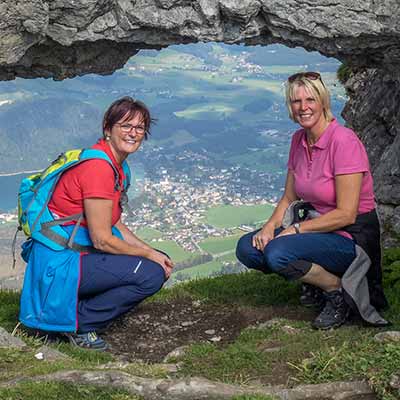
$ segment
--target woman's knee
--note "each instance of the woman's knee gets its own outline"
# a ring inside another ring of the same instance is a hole
[[[149,296],[159,291],[162,287],[166,279],[164,270],[160,264],[150,261],[149,265],[146,266],[146,275],[142,282],[140,286]]]
[[[278,273],[287,266],[288,259],[287,256],[287,250],[280,240],[274,239],[268,243],[264,249],[264,257],[265,261],[268,266],[273,272]]]
[[[236,247],[236,256],[239,261],[248,267],[251,267],[252,261],[251,263],[250,257],[252,252],[254,252],[254,249],[252,245],[252,236],[251,234],[247,234],[243,236],[239,239],[239,240]]]

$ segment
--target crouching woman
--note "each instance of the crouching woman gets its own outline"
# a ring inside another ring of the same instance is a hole
[[[48,210],[54,221],[45,226],[59,225],[71,237],[68,245],[57,251],[38,240],[32,239],[21,299],[20,320],[25,326],[39,330],[64,333],[74,345],[90,349],[105,350],[108,344],[98,335],[112,321],[158,291],[171,273],[173,264],[168,256],[152,248],[136,236],[121,220],[121,204],[129,170],[125,158],[137,151],[148,136],[152,120],[148,109],[144,104],[129,97],[124,97],[112,103],[103,117],[103,136],[89,151],[97,155],[78,163],[61,174],[48,204]],[[48,238],[58,240],[49,229]]]
[[[260,230],[246,234],[239,240],[236,253],[239,260],[248,267],[267,273],[274,272],[289,280],[299,280],[304,283],[301,302],[305,305],[318,307],[321,312],[313,322],[313,326],[318,329],[336,328],[345,323],[349,315],[349,305],[359,312],[363,318],[372,324],[383,325],[387,322],[377,313],[371,302],[378,308],[385,306],[386,302],[381,285],[380,246],[379,224],[376,213],[372,177],[365,148],[355,133],[339,124],[331,113],[329,93],[319,73],[305,72],[290,76],[286,85],[286,100],[289,116],[301,126],[293,135],[290,149],[287,175],[284,193],[272,215]],[[315,209],[314,218],[291,224],[283,229],[282,224],[285,211],[294,201],[302,199]]]

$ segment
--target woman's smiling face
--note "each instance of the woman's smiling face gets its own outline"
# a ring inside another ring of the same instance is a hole
[[[126,116],[114,124],[110,131],[106,132],[106,136],[108,136],[108,142],[115,158],[119,164],[123,162],[129,154],[136,152],[139,148],[145,136],[145,125],[142,113],[137,113],[132,117],[126,120]]]
[[[315,127],[317,127],[325,123],[325,119],[323,107],[316,97],[311,93],[302,85],[297,85],[294,91],[294,95],[290,102],[293,115],[296,122],[299,123],[302,128],[309,130],[311,130]]]

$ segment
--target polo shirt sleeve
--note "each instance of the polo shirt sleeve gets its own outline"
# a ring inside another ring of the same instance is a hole
[[[333,161],[333,171],[335,175],[369,172],[369,163],[365,147],[353,131],[347,129],[347,133],[342,135],[334,142]]]
[[[94,198],[110,199],[111,201],[114,197],[115,187],[115,176],[112,168],[107,161],[99,159],[92,159],[94,160],[89,160],[83,163],[79,166],[79,172],[78,177],[83,199]]]
[[[301,131],[297,131],[293,134],[292,138],[289,152],[289,156],[287,166],[290,171],[294,171],[295,167],[295,159],[296,153],[298,150],[299,145],[301,140]]]

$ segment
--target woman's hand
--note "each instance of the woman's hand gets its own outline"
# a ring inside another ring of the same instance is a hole
[[[291,225],[279,233],[276,237],[278,237],[290,235],[296,234],[296,232],[295,228]]]
[[[258,250],[263,251],[266,245],[273,239],[274,239],[274,230],[275,230],[273,226],[266,224],[261,230],[254,235],[252,239],[252,244],[254,248],[255,246]]]
[[[172,272],[174,265],[171,259],[164,254],[158,251],[153,249],[152,251],[147,258],[159,264],[164,270],[166,278],[167,279],[169,278]]]
[[[293,172],[289,170],[287,174],[284,193],[278,204],[271,216],[260,231],[255,234],[252,239],[252,245],[258,249],[258,250],[263,251],[265,247],[274,237],[275,228],[281,226],[283,217],[286,209],[292,201],[296,200],[297,197],[294,186],[294,177]]]

